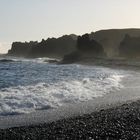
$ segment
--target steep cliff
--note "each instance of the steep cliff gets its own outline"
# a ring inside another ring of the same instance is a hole
[[[34,47],[39,43],[36,41],[34,42],[32,41],[28,42],[13,42],[12,45],[11,49],[8,51],[8,55],[22,57],[26,57],[33,47]]]
[[[84,36],[81,36],[82,38],[80,43],[80,38],[79,36],[77,42],[77,36],[73,34],[71,35],[65,35],[61,37],[57,38],[49,38],[46,40],[43,39],[41,42],[24,42],[26,43],[17,42],[13,43],[12,46],[11,50],[9,50],[8,54],[11,55],[17,56],[34,57],[58,57],[63,58],[61,57],[68,55],[66,54],[71,54],[77,50],[76,46],[77,47],[79,46],[78,50],[84,49],[83,51],[85,55],[86,51],[90,56],[90,54],[95,56],[94,51],[95,51],[97,55],[98,51],[97,50],[102,47],[99,47],[98,45],[102,46],[103,51],[99,50],[99,52],[104,52],[104,55],[105,53],[107,57],[112,58],[122,56],[122,52],[121,54],[119,54],[120,52],[119,47],[120,49],[120,44],[123,40],[124,39],[126,34],[127,34],[132,37],[140,37],[140,29],[111,29],[107,30],[102,30],[95,32],[90,33],[92,34],[88,34],[89,36],[89,40],[83,39]],[[75,53],[72,55],[76,57]],[[97,44],[98,47],[97,48],[95,47]],[[77,46],[78,43],[79,43],[81,44]]]
[[[124,38],[120,44],[119,51],[120,56],[130,58],[140,58],[140,37],[130,37],[127,33]]]
[[[64,35],[64,36],[57,38],[49,38],[46,40],[42,39],[42,41],[38,43],[39,42],[31,42],[33,41],[26,43],[28,42],[21,43],[23,42],[14,42],[12,45],[12,46],[11,50],[8,51],[8,55],[18,56],[31,57],[62,57],[67,54],[70,53],[76,49],[76,45],[77,37],[76,35]]]
[[[78,36],[76,48],[76,51],[73,52],[69,54],[64,56],[63,63],[72,63],[76,61],[94,58],[99,57],[105,57],[104,49],[103,49],[102,45],[93,39],[91,39],[89,34],[84,34],[86,35]]]
[[[95,39],[97,41],[103,46],[104,50],[108,57],[120,56],[119,55],[119,49],[120,43],[124,38],[126,34],[127,34],[133,37],[139,37],[140,35],[140,29],[111,29],[107,30],[101,30],[94,33],[92,33],[91,32],[90,37]]]

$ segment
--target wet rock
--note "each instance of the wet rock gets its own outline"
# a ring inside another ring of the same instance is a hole
[[[8,59],[0,59],[0,62],[14,62],[14,60]]]

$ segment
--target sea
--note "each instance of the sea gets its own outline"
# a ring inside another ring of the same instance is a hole
[[[7,57],[0,57],[0,116],[15,115],[19,115],[34,112],[38,110],[49,110],[56,109],[60,107],[65,106],[72,104],[76,104],[87,101],[92,100],[95,98],[101,97],[114,92],[123,88],[122,80],[130,74],[124,70],[115,69],[99,66],[92,66],[76,64],[60,64],[48,63],[49,58],[41,58],[31,59]]]

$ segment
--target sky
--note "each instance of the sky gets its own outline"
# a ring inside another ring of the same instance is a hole
[[[46,39],[49,37],[57,37],[61,36],[65,34],[71,34],[73,33],[79,35],[92,32],[103,29],[118,28],[140,28],[140,0],[0,0],[0,53],[6,53],[11,46],[12,42],[17,41],[39,41],[43,38]]]

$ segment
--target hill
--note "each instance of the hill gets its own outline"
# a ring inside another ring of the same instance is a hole
[[[103,46],[104,50],[108,57],[120,56],[119,55],[119,47],[121,42],[124,38],[126,34],[130,35],[132,37],[139,37],[140,35],[140,29],[110,29],[108,30],[101,30],[94,33],[92,33],[90,34],[91,38],[93,38]]]
[[[140,37],[130,37],[127,33],[125,37],[120,44],[119,51],[120,56],[130,58],[140,58]]]
[[[73,35],[65,35],[61,37],[57,38],[49,38],[46,40],[42,39],[42,41],[40,42],[32,42],[34,41],[26,42],[13,42],[12,47],[8,52],[8,55],[16,56],[27,57],[58,57],[62,58],[65,55],[70,53],[75,50],[76,46],[75,48],[76,44],[77,36],[72,34]]]
[[[80,36],[79,37],[73,34],[69,35],[65,35],[58,38],[49,38],[45,40],[43,38],[41,42],[32,42],[34,41],[28,42],[14,42],[10,51],[9,49],[8,55],[18,56],[29,57],[46,57],[63,58],[65,55],[65,58],[71,59],[75,58],[77,59],[82,53],[82,56],[86,55],[86,56],[90,55],[90,57],[101,56],[105,56],[109,58],[122,57],[128,57],[128,55],[122,55],[122,51],[121,47],[126,35],[128,35],[133,38],[138,37],[140,37],[140,29],[135,29],[131,28],[133,29],[114,29],[102,30],[94,32]],[[123,54],[128,52],[130,48],[129,43],[126,43],[125,49],[123,50]],[[134,41],[139,42],[140,40],[138,39],[133,41],[133,45],[135,44]],[[129,42],[128,38],[125,42]],[[131,58],[133,54],[131,54]],[[136,50],[139,51],[137,48]],[[138,48],[138,44],[137,47]]]

